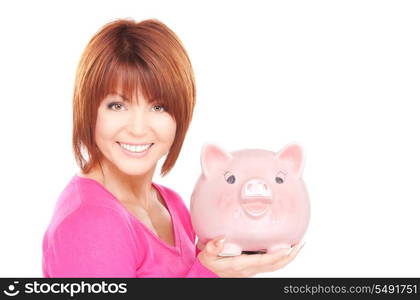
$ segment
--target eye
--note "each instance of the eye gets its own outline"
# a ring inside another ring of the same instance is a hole
[[[115,111],[119,111],[123,110],[121,108],[125,106],[121,103],[113,102],[109,104],[108,103],[108,108],[113,110]],[[112,109],[115,107],[117,109]]]
[[[284,183],[284,182],[286,178],[286,173],[280,171],[276,176],[275,179],[276,183],[280,184]]]
[[[234,184],[236,179],[234,175],[230,172],[226,172],[224,176],[224,177],[227,183],[228,182],[230,184]]]
[[[166,111],[165,110],[165,107],[164,109],[163,105],[153,105],[152,109],[155,111],[162,112]]]

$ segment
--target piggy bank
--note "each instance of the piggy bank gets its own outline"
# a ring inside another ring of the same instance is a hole
[[[228,152],[218,146],[209,144],[204,145],[201,152],[201,166],[202,172],[194,188],[190,203],[191,221],[199,241],[204,244],[220,235],[225,235],[224,247],[219,256],[234,256],[239,255],[244,251],[273,252],[285,248],[290,248],[300,241],[307,229],[310,217],[310,204],[308,194],[302,178],[303,162],[304,158],[302,148],[298,145],[293,143],[288,145],[278,152],[273,152],[260,149],[246,149],[233,152]]]

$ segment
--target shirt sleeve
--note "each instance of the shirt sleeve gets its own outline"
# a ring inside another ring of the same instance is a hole
[[[50,244],[48,251],[48,258],[47,267],[50,277],[136,277],[136,247],[130,229],[129,225],[121,215],[116,211],[110,208],[90,205],[80,207],[69,215],[60,223],[51,237]]]

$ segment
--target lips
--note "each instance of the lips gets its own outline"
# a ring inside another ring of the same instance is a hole
[[[119,144],[119,147],[123,153],[127,156],[131,158],[142,158],[146,156],[150,151],[154,144],[153,143],[148,147],[143,149],[139,148],[138,150],[137,145],[134,149],[132,148],[127,149],[121,145],[121,144],[117,142],[117,144]]]
[[[127,151],[134,153],[140,153],[145,152],[149,149],[154,145],[153,143],[140,145],[125,144],[123,143],[117,142],[117,143],[119,146]]]

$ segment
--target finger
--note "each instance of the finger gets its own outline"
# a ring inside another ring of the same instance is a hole
[[[205,246],[204,251],[205,251],[207,255],[214,256],[218,256],[218,255],[223,249],[224,236],[219,236],[214,239],[209,241]]]
[[[201,241],[198,241],[197,244],[197,248],[201,250],[203,250],[205,246]]]
[[[262,256],[260,262],[262,272],[264,272],[276,270],[286,265],[295,257],[300,250],[301,246],[301,243],[299,243],[294,246],[290,248],[281,249],[275,252],[269,253]]]
[[[305,244],[305,242],[301,242],[303,241],[299,242],[299,244],[294,247],[293,248],[291,252],[287,255],[287,256],[292,259],[290,260],[294,259],[304,246]]]
[[[244,254],[231,258],[234,268],[236,272],[246,272],[246,277],[256,275],[254,274],[272,271],[278,269],[277,265],[280,259],[282,263],[285,257],[287,257],[287,253],[292,249],[290,248],[284,248],[286,249],[281,249],[275,252],[260,254],[246,255]]]
[[[254,272],[257,266],[258,268],[258,258],[261,254],[250,255],[244,254],[240,254],[242,255],[226,257],[223,258],[228,265],[231,266],[232,271],[236,274],[240,274],[239,277],[247,277],[251,276],[256,272]]]
[[[283,248],[285,249],[280,249],[274,252],[270,252],[263,254],[261,254],[258,258],[257,256],[259,265],[263,266],[265,266],[263,267],[272,265],[276,263],[283,257],[287,256],[290,252],[293,249],[291,248]]]
[[[231,262],[233,267],[236,272],[240,272],[245,277],[249,277],[262,272],[266,272],[267,267],[266,263],[266,259],[265,257],[269,254],[257,254],[249,255],[243,254],[238,256],[231,258]]]
[[[245,255],[241,255],[234,258],[235,262],[236,263],[245,267],[252,266],[260,266],[264,267],[268,265],[272,265],[278,262],[279,258],[286,256],[291,249],[292,248],[283,248],[285,249],[280,249],[274,252],[265,253],[261,254]]]
[[[294,246],[289,254],[280,258],[280,259],[275,265],[275,269],[283,268],[285,266],[295,259],[295,258],[299,252],[300,252],[303,247],[305,243],[304,242],[300,242],[300,243]]]

